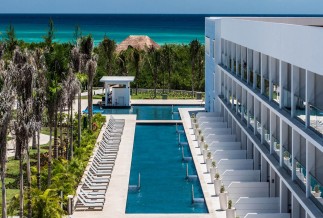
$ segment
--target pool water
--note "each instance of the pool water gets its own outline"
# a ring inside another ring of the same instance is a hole
[[[208,213],[205,203],[196,204],[192,204],[192,184],[194,187],[194,194],[196,198],[202,198],[203,194],[199,180],[193,181],[188,181],[185,179],[186,175],[186,163],[182,163],[182,148],[178,144],[178,136],[175,125],[143,124],[137,124],[132,157],[131,172],[130,174],[129,185],[137,185],[139,172],[141,176],[141,187],[140,191],[129,191],[127,200],[126,213]],[[189,170],[189,174],[196,174],[196,170],[193,162],[188,162]],[[191,156],[189,146],[183,146],[185,156]],[[185,141],[186,137],[182,133],[181,141]]]
[[[114,114],[137,114],[137,120],[180,120],[180,117],[178,112],[178,108],[189,108],[200,107],[202,106],[190,105],[174,105],[173,107],[170,105],[147,105],[133,106],[130,108],[105,109],[100,109],[100,107],[94,104],[93,109],[93,113]],[[87,113],[87,109],[83,112]],[[174,112],[176,113],[172,113],[172,109]]]

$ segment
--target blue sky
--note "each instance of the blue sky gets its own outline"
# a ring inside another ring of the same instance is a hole
[[[278,14],[323,14],[323,0],[0,0],[1,4],[0,13],[189,13],[212,14],[232,13],[239,14],[243,13]]]

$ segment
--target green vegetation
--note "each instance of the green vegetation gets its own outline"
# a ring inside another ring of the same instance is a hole
[[[55,23],[50,19],[48,25],[48,30],[43,37],[44,41],[39,43],[27,43],[16,38],[15,30],[12,24],[8,26],[6,35],[0,43],[0,155],[2,192],[1,213],[4,218],[9,214],[30,217],[61,217],[66,214],[67,195],[74,194],[94,147],[100,129],[106,118],[99,115],[92,115],[92,99],[101,99],[101,95],[92,95],[92,89],[103,85],[98,81],[103,75],[116,76],[135,76],[135,80],[132,85],[132,98],[159,98],[166,93],[168,98],[193,98],[194,92],[204,90],[204,47],[197,40],[193,40],[189,45],[164,45],[159,49],[153,47],[142,50],[130,47],[124,51],[116,52],[116,43],[105,36],[98,46],[94,48],[92,35],[83,36],[79,27],[75,28],[74,39],[71,43],[55,43]],[[73,114],[73,101],[77,95],[79,103],[81,99],[81,90],[88,90],[88,96],[89,111],[86,124],[82,125],[81,108],[77,108],[77,114]],[[13,132],[16,148],[14,157],[8,159],[6,155],[8,136],[9,132]],[[36,138],[41,133],[49,135],[50,139],[49,144],[41,146]],[[32,146],[36,150],[30,150],[27,143],[32,138]],[[97,130],[92,130],[92,123],[98,126]],[[171,90],[188,90],[183,92],[176,92]],[[145,92],[139,88],[151,89]],[[17,104],[17,109],[11,109]]]

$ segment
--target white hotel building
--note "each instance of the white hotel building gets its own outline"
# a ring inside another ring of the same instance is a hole
[[[279,213],[290,213],[291,218],[314,217],[323,217],[323,71],[323,27],[323,19],[319,18],[223,18],[211,17],[205,19],[205,81],[206,90],[205,105],[206,111],[215,112],[220,112],[242,146],[246,151],[246,159],[253,159],[253,170],[260,170],[260,182],[267,182],[266,191],[269,198],[278,198]]]

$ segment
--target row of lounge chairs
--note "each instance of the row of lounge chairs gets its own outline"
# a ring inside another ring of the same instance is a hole
[[[119,148],[120,143],[123,132],[125,121],[122,119],[115,119],[111,116],[104,132],[103,137],[94,155],[79,192],[77,196],[77,201],[75,206],[75,210],[102,210],[105,202],[105,194],[107,190]]]

